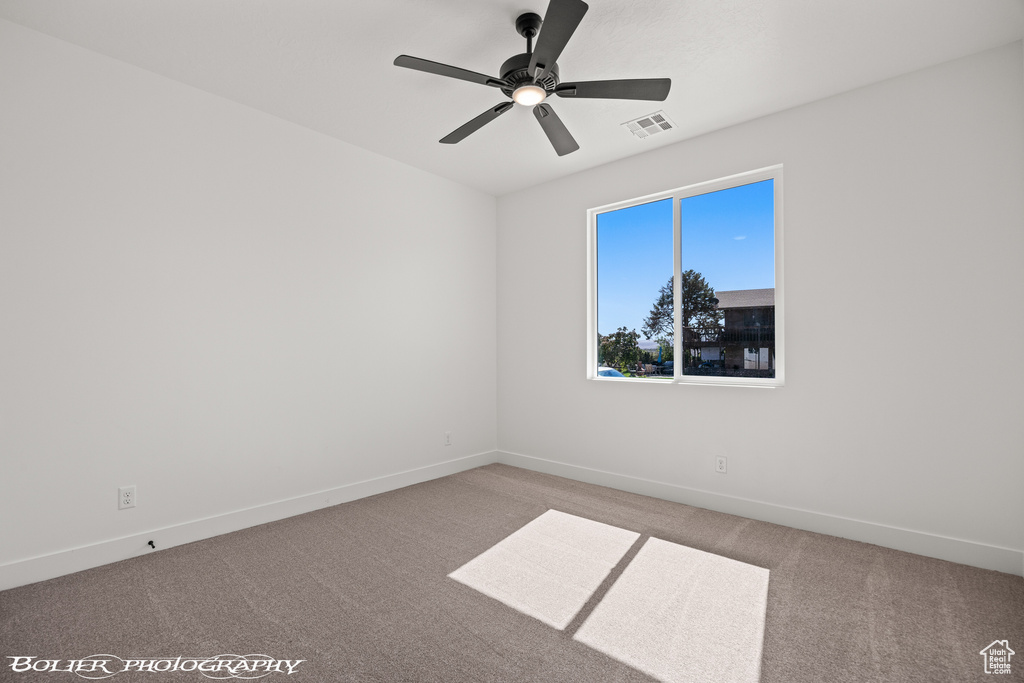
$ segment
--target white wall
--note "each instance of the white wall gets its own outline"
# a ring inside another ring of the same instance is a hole
[[[474,191],[252,110],[0,20],[0,474],[0,588],[143,552],[150,537],[163,547],[490,461],[497,445],[503,460],[764,518],[877,540],[865,527],[894,530],[890,545],[913,550],[914,538],[963,539],[965,551],[1024,550],[1020,397],[1024,368],[1009,351],[1024,334],[1024,318],[1014,313],[1024,294],[1024,60],[1019,43],[602,167],[498,200]],[[780,162],[785,163],[787,386],[776,390],[596,383],[584,380],[586,208]],[[830,357],[860,355],[873,344],[845,330],[879,330],[881,354],[861,366],[829,365]],[[137,484],[139,507],[117,512],[116,488]],[[713,473],[713,454],[729,455],[729,475]],[[984,363],[964,349],[992,348]],[[454,431],[454,446],[441,446],[442,431]]]
[[[499,199],[498,210],[498,444],[504,461],[737,512],[1021,573],[1021,551],[1024,547],[1024,422],[1021,418],[1024,366],[1016,350],[1024,339],[1024,267],[1024,93],[1020,42],[656,150]],[[784,163],[786,387],[769,389],[605,383],[586,380],[586,209],[778,163]],[[715,454],[729,456],[728,475],[713,472]],[[971,351],[981,344],[988,350],[982,359]],[[861,363],[835,363],[833,359],[854,357]]]
[[[492,459],[496,444],[495,329],[495,198],[233,103],[0,20],[0,369],[0,587],[80,568],[84,562],[24,562],[128,538],[85,566],[141,552],[154,529],[159,547],[344,499],[345,491],[252,515],[240,511],[385,476],[384,488],[474,465],[476,453]],[[138,486],[138,508],[116,510],[117,486]],[[229,524],[194,524],[184,533],[171,533],[177,525],[233,514]],[[454,446],[442,446],[444,430],[454,432]],[[404,479],[394,474],[425,467]]]

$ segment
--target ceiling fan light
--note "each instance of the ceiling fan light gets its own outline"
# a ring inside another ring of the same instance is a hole
[[[543,102],[547,94],[543,87],[533,84],[527,84],[519,87],[513,92],[512,97],[515,102],[524,106],[532,106]]]

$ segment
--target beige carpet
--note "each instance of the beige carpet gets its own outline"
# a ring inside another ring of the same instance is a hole
[[[502,602],[557,629],[564,629],[582,609],[637,539],[640,534],[554,510],[550,509],[448,576],[453,579]]]
[[[769,578],[768,570],[713,554],[650,537],[576,633],[574,638],[665,683],[757,683],[759,679]]]
[[[473,683],[484,681],[602,683],[656,680],[653,676],[575,638],[585,637],[617,585],[653,538],[769,571],[760,681],[766,683],[874,681],[977,682],[1024,680],[1024,666],[1013,660],[1011,675],[985,675],[981,650],[997,640],[1024,654],[1024,579],[822,535],[762,523],[494,464],[423,484],[64,577],[0,593],[0,681],[82,681],[73,673],[13,673],[6,664],[10,655],[67,660],[107,652],[122,658],[209,657],[227,653],[259,653],[278,659],[305,660],[292,674],[270,673],[260,681],[404,682]],[[648,541],[634,543],[564,629],[558,629],[448,576],[550,510],[639,534]],[[110,681],[207,681],[201,674],[181,672],[116,675]]]
[[[766,569],[572,515],[550,509],[448,576],[556,629],[566,629],[575,618],[582,623],[573,638],[664,683],[757,683],[759,679],[769,573]],[[621,561],[623,569],[605,592],[599,590]],[[639,540],[639,550],[624,563],[625,556]],[[582,609],[592,600],[594,609],[586,616]]]

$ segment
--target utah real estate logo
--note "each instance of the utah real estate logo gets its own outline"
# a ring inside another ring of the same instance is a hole
[[[979,652],[985,659],[985,674],[1011,674],[1011,666],[1010,659],[1015,653],[1009,646],[1007,640],[996,640]]]

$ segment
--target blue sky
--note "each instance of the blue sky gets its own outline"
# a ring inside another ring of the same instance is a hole
[[[682,269],[699,271],[716,291],[774,287],[774,228],[773,179],[681,199]],[[643,321],[657,297],[660,287],[667,283],[673,272],[672,198],[600,214],[597,219],[598,273],[598,332],[607,334],[622,326],[641,332]]]

